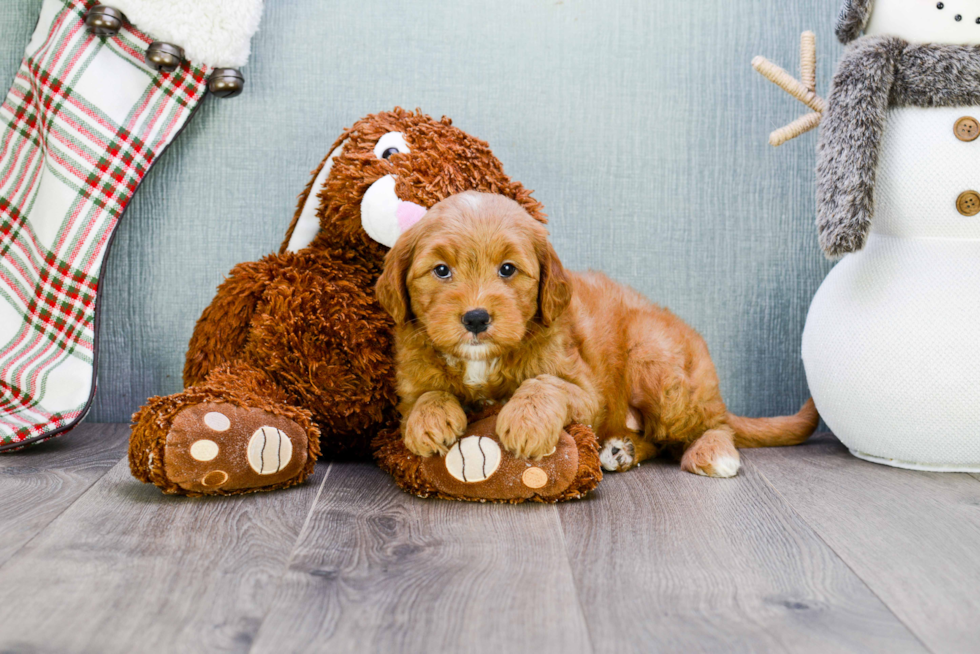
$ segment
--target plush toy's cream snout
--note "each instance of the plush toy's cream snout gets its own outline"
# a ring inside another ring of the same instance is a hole
[[[372,239],[388,247],[392,247],[400,234],[405,232],[426,213],[426,208],[413,202],[401,200],[396,193],[396,176],[385,175],[371,184],[362,198],[360,210],[362,227]],[[344,152],[343,142],[330,153],[313,183],[312,190],[296,220],[285,251],[296,252],[310,245],[320,229],[318,212],[319,204],[319,191],[328,182],[334,160]],[[393,131],[383,135],[375,145],[374,154],[379,159],[388,157],[393,153],[411,153],[402,133]]]
[[[362,227],[372,239],[388,247],[393,247],[398,237],[422,218],[426,212],[426,208],[413,202],[401,200],[396,193],[396,176],[386,175],[373,183],[366,192],[361,203]]]

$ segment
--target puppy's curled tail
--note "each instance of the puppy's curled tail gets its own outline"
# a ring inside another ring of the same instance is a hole
[[[728,413],[726,422],[735,431],[735,445],[739,448],[747,448],[794,445],[799,444],[807,440],[817,428],[820,418],[812,398],[810,398],[796,415],[765,418],[748,418]]]

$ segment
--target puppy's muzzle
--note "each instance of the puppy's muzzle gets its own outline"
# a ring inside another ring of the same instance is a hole
[[[461,321],[467,330],[475,335],[479,334],[487,330],[491,320],[490,316],[487,310],[481,308],[470,310],[463,314]]]

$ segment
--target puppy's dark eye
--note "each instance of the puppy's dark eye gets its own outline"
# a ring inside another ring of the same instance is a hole
[[[936,8],[940,10],[944,9],[944,3],[940,2],[936,5],[938,7]]]
[[[389,147],[383,151],[382,155],[382,159],[388,160],[393,154],[401,153],[399,149],[395,147]]]
[[[444,264],[440,264],[433,269],[433,273],[437,278],[442,279],[450,279],[452,276],[452,271],[448,266]]]
[[[516,266],[510,263],[505,263],[500,266],[498,273],[502,278],[509,278],[516,274],[517,270]]]

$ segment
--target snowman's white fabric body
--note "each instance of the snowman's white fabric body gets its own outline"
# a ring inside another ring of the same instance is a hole
[[[968,87],[980,85],[980,5],[969,0],[876,0],[875,4],[848,1],[844,12],[858,10],[867,36],[851,46],[838,71],[820,139],[820,240],[830,255],[846,254],[828,276],[812,301],[803,336],[802,352],[809,386],[820,413],[832,431],[857,457],[914,469],[980,471],[980,140],[969,131],[980,125],[980,89],[956,88],[960,75]],[[850,147],[847,134],[826,133],[876,120],[874,102],[864,104],[843,86],[854,82],[845,68],[851,56],[852,72],[880,55],[883,74],[868,77],[892,85],[886,89],[868,89],[868,98],[882,99],[880,129],[870,129],[866,152],[860,143]],[[956,70],[949,76],[905,68],[909,62],[927,61],[938,71]],[[835,102],[853,104],[852,115],[833,115]]]

